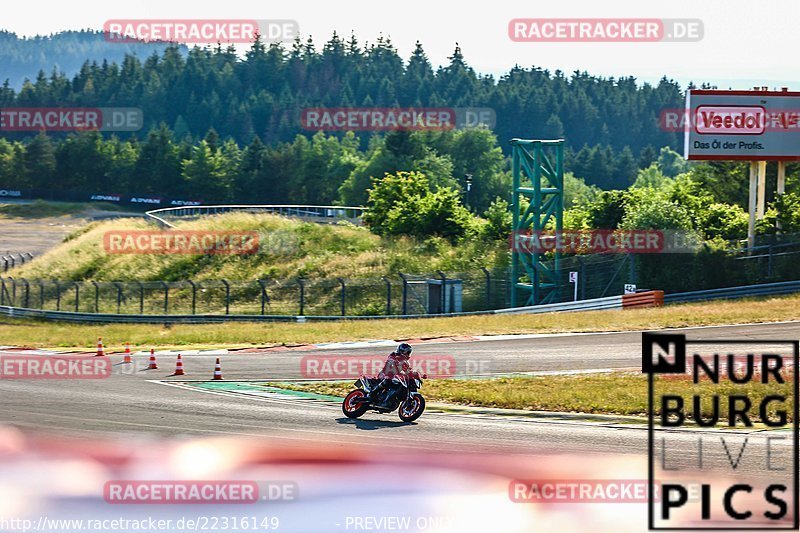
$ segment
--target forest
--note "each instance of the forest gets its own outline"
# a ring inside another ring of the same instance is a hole
[[[506,245],[511,226],[510,138],[563,138],[565,142],[565,227],[571,229],[674,229],[698,234],[709,252],[738,249],[746,234],[747,164],[729,162],[687,163],[677,151],[681,134],[659,126],[661,113],[683,106],[684,89],[665,77],[655,86],[629,78],[602,78],[583,72],[566,73],[516,65],[499,79],[473,71],[457,44],[447,65],[434,69],[420,42],[405,61],[387,37],[363,45],[353,36],[344,40],[336,34],[319,49],[311,39],[288,46],[255,42],[244,55],[220,46],[186,50],[171,45],[144,58],[127,53],[121,61],[87,61],[72,78],[55,69],[26,81],[18,91],[7,82],[0,89],[0,107],[135,107],[142,110],[145,127],[136,133],[78,132],[4,132],[0,140],[0,188],[111,194],[138,194],[213,202],[368,206],[365,220],[371,231],[387,238],[411,236],[421,243],[443,241],[483,250]],[[300,117],[305,109],[328,107],[492,108],[497,118],[495,127],[405,131],[305,131]],[[789,164],[786,196],[775,197],[773,165],[768,168],[768,210],[756,229],[760,236],[800,232],[800,195],[797,190],[799,165]]]
[[[435,167],[454,181],[462,181],[467,173],[475,176],[476,205],[486,207],[489,197],[502,192],[496,185],[504,181],[495,146],[507,157],[510,138],[565,138],[567,169],[602,189],[625,188],[634,182],[637,171],[653,163],[661,146],[679,147],[679,134],[658,126],[661,111],[682,107],[683,92],[676,82],[663,78],[655,87],[631,77],[618,79],[516,66],[499,78],[474,72],[457,44],[447,65],[434,69],[420,42],[405,61],[388,37],[361,44],[353,34],[346,40],[335,34],[319,48],[310,38],[290,45],[254,43],[243,56],[221,46],[190,49],[172,45],[147,55],[127,53],[118,61],[86,61],[72,78],[54,67],[23,83],[18,91],[7,81],[0,89],[0,107],[135,107],[142,110],[146,127],[133,134],[109,134],[49,132],[37,137],[30,132],[3,131],[6,142],[0,145],[0,185],[38,188],[43,184],[65,190],[93,190],[112,181],[116,192],[183,194],[215,201],[238,199],[243,192],[264,202],[329,202],[362,203],[366,199],[365,172],[379,178],[386,172]],[[497,119],[491,135],[432,132],[436,145],[412,146],[399,138],[389,143],[384,132],[330,132],[324,137],[303,129],[300,116],[307,107],[478,107],[494,109]],[[331,157],[328,162],[312,161],[315,150]],[[253,179],[260,171],[273,177],[257,177],[259,190],[253,190]],[[232,167],[240,167],[249,178],[233,176]],[[205,181],[214,181],[213,187],[196,191]],[[42,52],[53,51],[43,37]]]

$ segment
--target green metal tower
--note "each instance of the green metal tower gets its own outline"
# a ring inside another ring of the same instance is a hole
[[[564,281],[560,279],[560,252],[555,252],[552,268],[544,263],[544,254],[528,251],[528,247],[517,245],[519,238],[548,229],[562,231],[563,225],[564,195],[564,173],[563,140],[532,140],[512,139],[513,175],[513,226],[512,230],[511,297],[511,307],[552,303]],[[528,205],[524,205],[523,198],[527,199]]]

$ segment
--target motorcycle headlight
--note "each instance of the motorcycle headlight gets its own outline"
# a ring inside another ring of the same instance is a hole
[[[415,380],[416,384],[416,387],[419,388],[421,387],[421,381],[418,379]]]

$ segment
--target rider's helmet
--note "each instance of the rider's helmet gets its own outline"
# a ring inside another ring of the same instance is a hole
[[[400,343],[395,351],[395,353],[398,355],[405,358],[409,358],[412,352],[412,347],[407,343]]]

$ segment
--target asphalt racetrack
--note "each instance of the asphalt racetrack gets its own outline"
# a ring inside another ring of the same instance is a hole
[[[184,357],[186,376],[170,377],[175,360],[159,360],[160,370],[145,370],[138,364],[135,371],[116,371],[106,380],[0,380],[3,408],[0,412],[0,424],[38,433],[91,438],[100,436],[114,438],[136,435],[187,436],[241,436],[328,443],[333,446],[360,445],[435,450],[452,450],[522,454],[570,453],[584,456],[618,454],[646,456],[647,431],[644,426],[577,417],[516,416],[428,411],[414,424],[402,424],[395,415],[368,413],[358,421],[347,420],[335,402],[305,401],[277,396],[254,397],[178,386],[188,381],[211,379],[215,356],[196,355]],[[418,345],[414,354],[449,354],[460,364],[468,361],[483,374],[503,374],[515,372],[546,372],[628,368],[634,370],[641,368],[641,333],[635,332],[591,334],[551,335],[515,339],[506,337],[490,341],[437,343]],[[382,355],[390,350],[375,347],[345,350],[291,350],[262,353],[231,353],[223,356],[223,374],[226,381],[260,381],[302,378],[301,366],[303,357],[323,353],[342,355]],[[679,330],[692,339],[784,340],[800,338],[800,323],[711,327]],[[754,460],[752,466],[743,462],[739,468],[758,474],[764,467]],[[705,467],[726,466],[726,458],[719,454]],[[118,370],[122,358],[119,354],[109,356]],[[686,439],[694,439],[693,433],[685,432]]]

